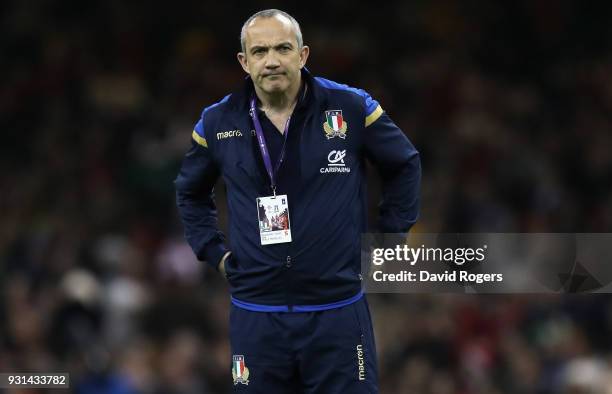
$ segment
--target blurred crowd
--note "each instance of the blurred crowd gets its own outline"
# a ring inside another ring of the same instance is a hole
[[[612,217],[612,4],[566,0],[495,2],[481,0],[368,3],[332,0],[325,3],[239,2],[189,1],[169,4],[111,1],[8,0],[0,3],[0,127],[4,130],[0,153],[0,372],[70,371],[75,393],[228,393],[231,386],[227,287],[220,277],[196,260],[184,241],[175,206],[173,181],[201,110],[239,86],[244,75],[235,58],[241,24],[255,11],[275,5],[297,17],[311,53],[308,67],[315,74],[368,90],[416,145],[423,160],[422,211],[415,232],[610,232]],[[462,295],[370,295],[376,332],[382,393],[465,394],[612,394],[612,298],[605,296]],[[217,197],[222,228],[226,228],[224,185],[219,183]],[[375,218],[378,197],[376,175],[372,171],[370,217]]]

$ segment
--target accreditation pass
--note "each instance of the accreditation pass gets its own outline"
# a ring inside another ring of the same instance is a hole
[[[262,245],[292,242],[289,216],[288,201],[287,195],[276,195],[276,196],[257,197],[258,216],[260,236]]]

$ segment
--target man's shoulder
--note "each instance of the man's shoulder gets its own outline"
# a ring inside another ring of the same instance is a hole
[[[346,97],[362,106],[365,110],[366,116],[369,116],[380,111],[382,113],[379,103],[374,99],[371,96],[368,92],[363,89],[357,88],[341,83],[336,82],[322,77],[315,77],[314,80],[320,87],[328,92],[332,96],[341,96]]]
[[[332,80],[321,77],[314,77],[314,79],[319,86],[324,89],[333,94],[347,94],[354,95],[363,99],[370,97],[366,91],[362,89],[353,87],[346,84],[337,82]]]
[[[227,106],[233,94],[229,94],[220,100],[208,106],[203,109],[201,114],[201,118],[204,119],[208,117],[215,117],[222,113]]]
[[[231,98],[232,94],[229,94],[222,99],[204,108],[199,119],[194,127],[193,133],[192,135],[193,139],[201,145],[207,148],[209,147],[208,142],[210,141],[207,137],[208,130],[212,129],[214,130],[219,122],[221,120]]]

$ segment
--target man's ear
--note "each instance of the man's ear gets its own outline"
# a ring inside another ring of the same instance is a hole
[[[246,56],[243,52],[239,52],[238,54],[237,52],[237,58],[244,71],[248,74],[250,74],[249,72],[247,58],[246,60]]]
[[[306,65],[307,59],[309,55],[309,47],[307,46],[303,46],[300,51],[300,68],[302,68]]]

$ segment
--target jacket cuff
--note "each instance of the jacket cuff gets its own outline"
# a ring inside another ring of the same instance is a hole
[[[228,250],[222,242],[218,240],[212,240],[206,244],[198,258],[206,262],[210,265],[217,271],[218,265],[222,258]]]

